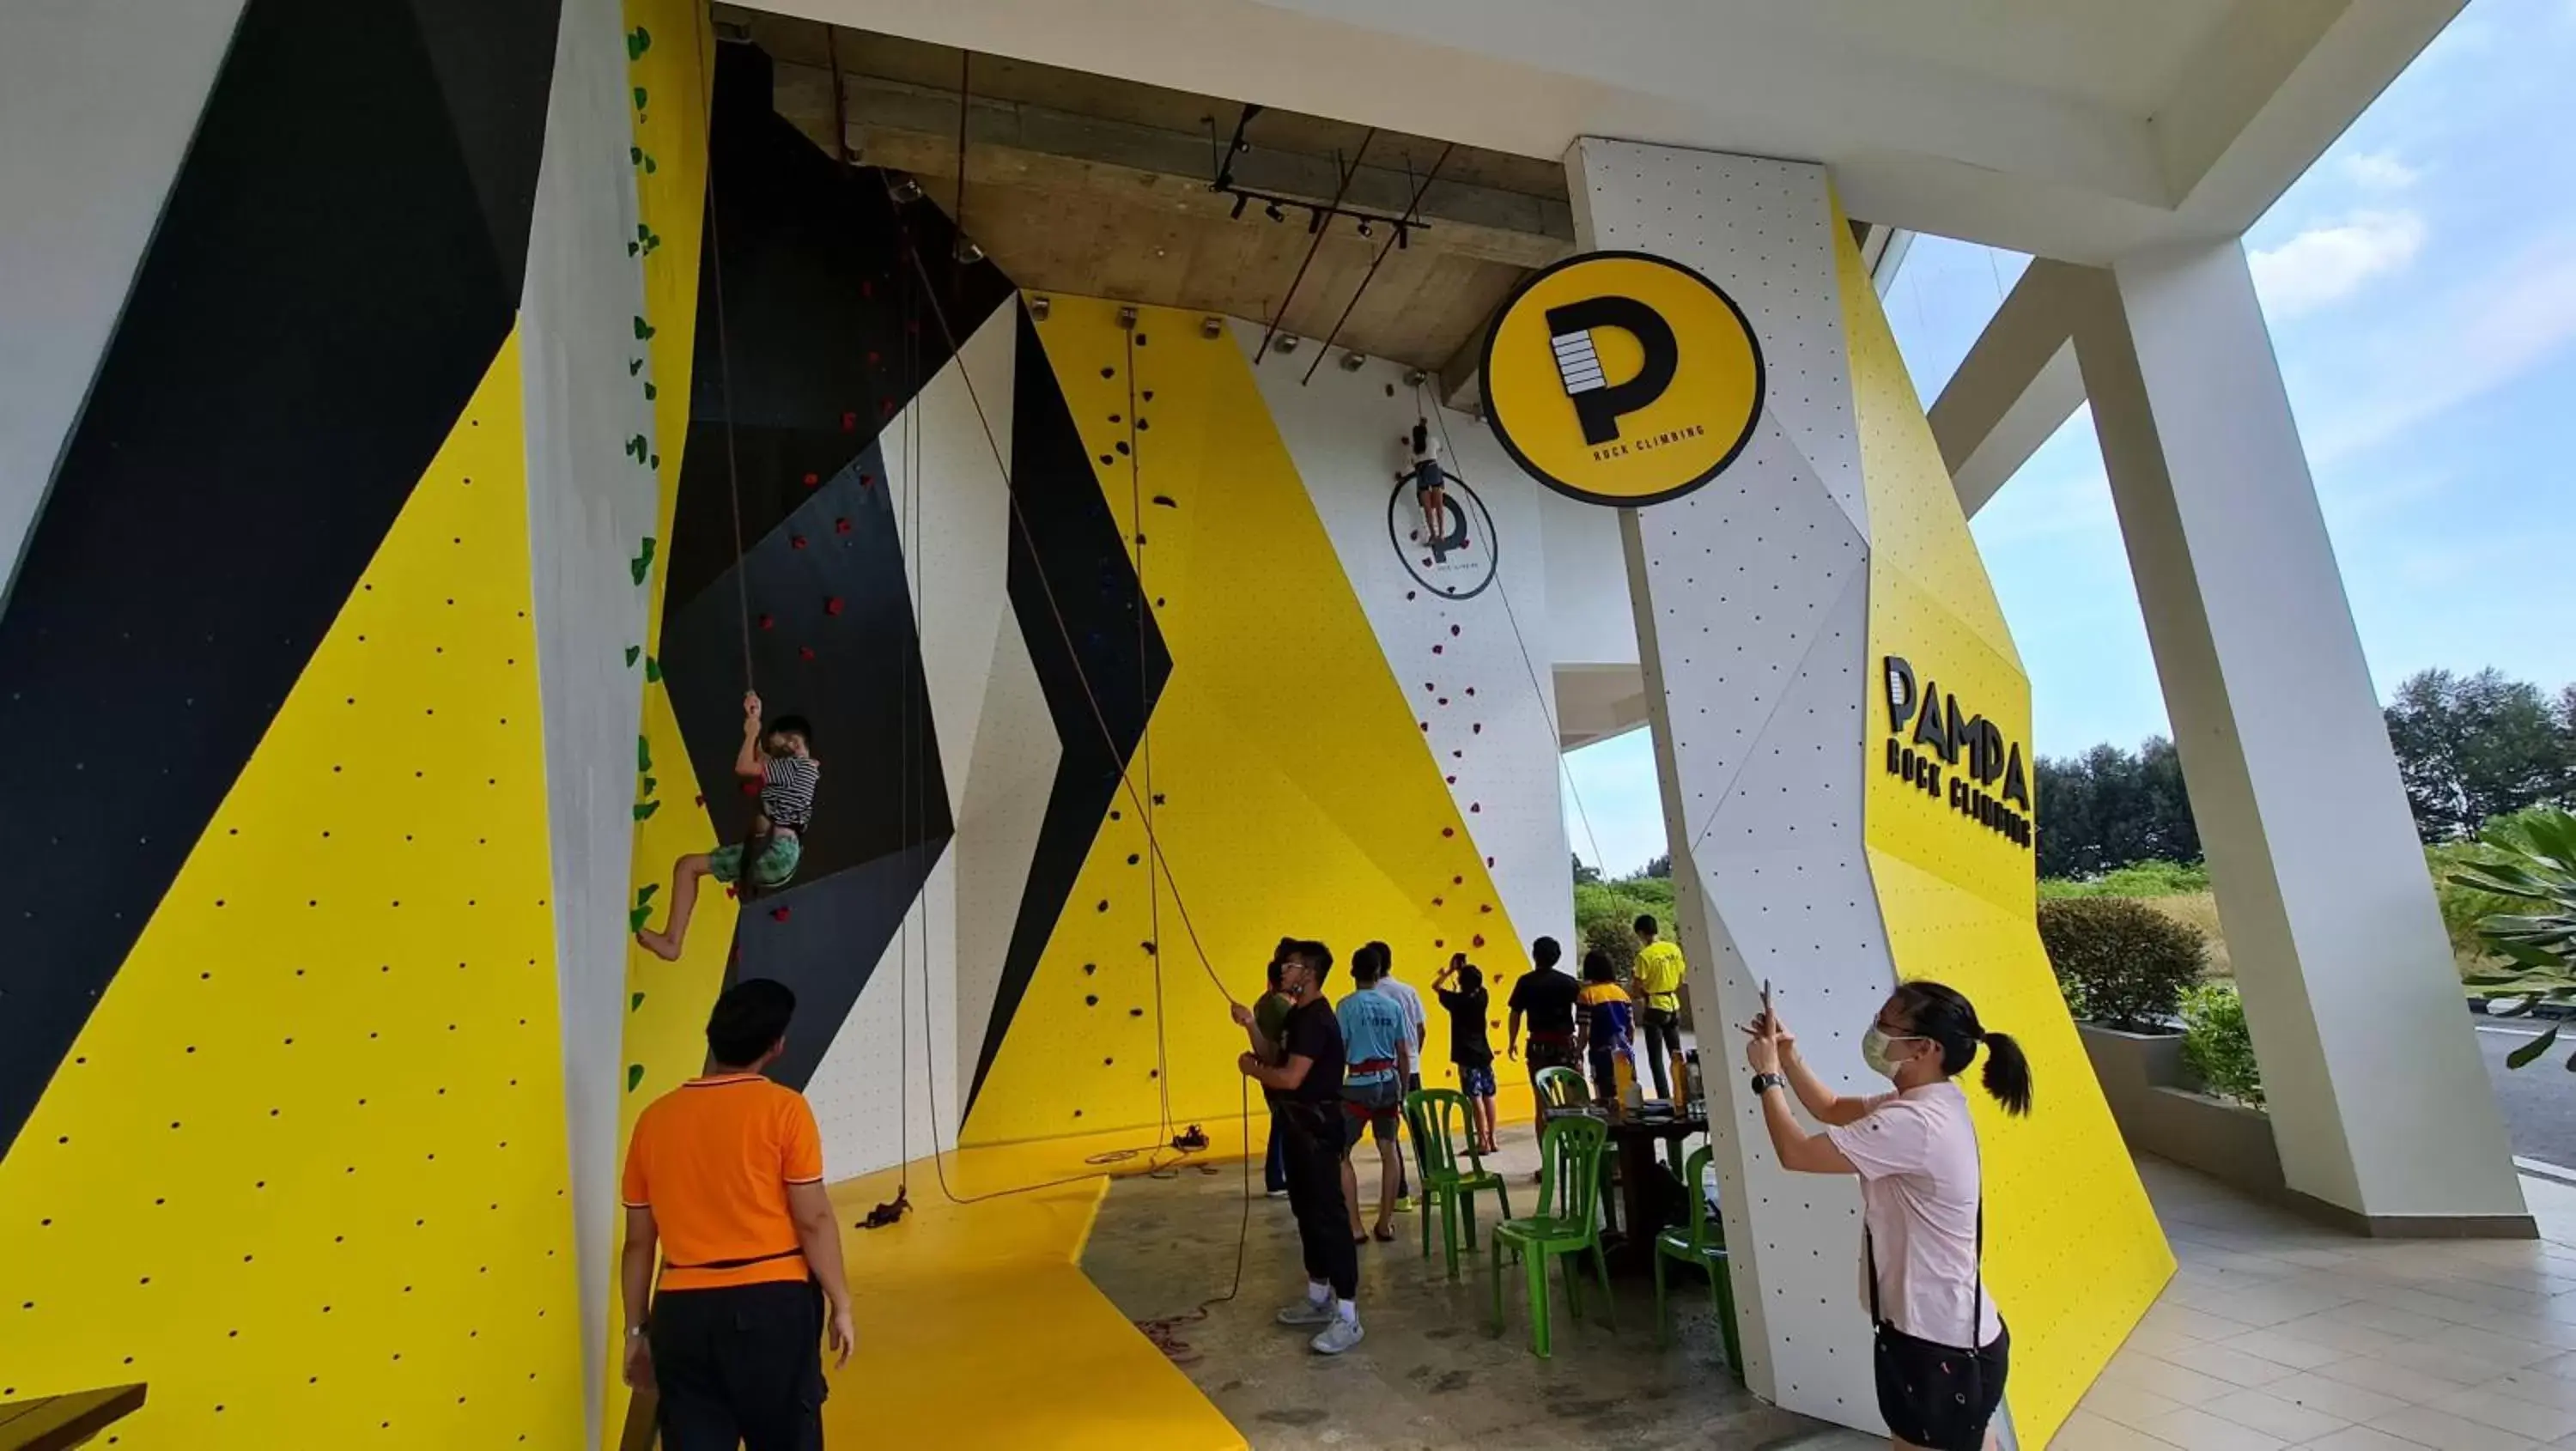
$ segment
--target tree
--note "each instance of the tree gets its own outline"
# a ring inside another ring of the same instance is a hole
[[[2576,686],[2562,691],[2554,703],[2528,682],[2510,680],[2491,667],[2465,677],[2440,669],[2422,671],[2401,682],[2385,712],[2386,725],[2419,833],[2428,844],[2474,836],[2487,820],[2535,805],[2567,803],[2576,792]]]
[[[1599,870],[1587,864],[1577,854],[1571,854],[1572,878],[1577,885],[1597,883],[1602,880]]]
[[[2037,758],[2034,768],[2039,876],[2055,878],[2085,878],[2145,859],[2188,861],[2199,859],[2201,847],[2174,743],[2160,736],[2147,739],[2135,753],[2105,743],[2074,759]]]
[[[1645,865],[1640,873],[1642,877],[1650,879],[1669,879],[1672,875],[1672,858],[1668,852],[1655,857]]]

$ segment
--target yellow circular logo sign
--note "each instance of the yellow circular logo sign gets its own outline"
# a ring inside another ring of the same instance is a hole
[[[1487,339],[1482,367],[1488,424],[1507,452],[1529,473],[1556,491],[1587,502],[1633,507],[1676,498],[1705,483],[1730,464],[1750,439],[1765,394],[1764,367],[1750,324],[1734,301],[1705,277],[1668,259],[1635,252],[1595,252],[1570,258],[1533,274],[1506,302]]]

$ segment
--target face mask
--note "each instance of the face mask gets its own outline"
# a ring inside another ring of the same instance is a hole
[[[1918,1035],[1892,1036],[1873,1025],[1865,1034],[1860,1048],[1865,1064],[1874,1072],[1892,1079],[1900,1066],[1888,1057],[1889,1044],[1900,1041],[1922,1041]]]

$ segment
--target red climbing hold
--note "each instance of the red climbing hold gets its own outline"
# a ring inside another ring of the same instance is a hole
[[[1463,875],[1453,875],[1453,885],[1463,885]]]
[[[1444,707],[1449,704],[1449,699],[1445,696],[1437,697],[1437,704]]]
[[[873,474],[863,471],[859,476],[859,484],[863,489],[871,487],[873,482]]]
[[[725,896],[729,899],[734,899],[737,895],[737,890],[735,886],[729,884],[725,888]]]
[[[861,281],[861,293],[863,298],[873,298],[873,280],[864,278]]]
[[[840,416],[840,428],[843,433],[854,433],[857,426],[857,414],[853,411],[844,411]]]
[[[757,796],[762,788],[762,781],[756,780],[746,780],[739,783],[740,794],[747,796]]]
[[[1472,945],[1480,948],[1485,945],[1485,939],[1481,934],[1477,934],[1472,939]]]
[[[811,662],[816,659],[816,651],[810,646],[799,646],[799,653],[800,659]]]
[[[802,534],[791,536],[791,549],[801,550],[807,547],[808,540]]]
[[[801,480],[804,487],[810,490],[819,486],[820,476],[818,472],[808,471],[803,474]]]
[[[1435,897],[1431,899],[1431,906],[1438,907],[1444,905],[1444,900],[1440,897]]]
[[[879,366],[881,360],[880,352],[871,349],[866,355],[866,361],[870,367]]]
[[[1457,777],[1453,774],[1445,776],[1446,783],[1453,785],[1457,783]]]
[[[1465,688],[1464,692],[1467,696],[1472,697],[1476,695],[1476,687],[1470,686]]]
[[[1432,648],[1432,653],[1437,654],[1444,653],[1444,646],[1436,644]]]
[[[1457,637],[1460,633],[1460,626],[1454,623],[1449,626],[1449,632],[1452,637]]]
[[[1491,903],[1480,904],[1480,914],[1489,914],[1494,910]]]
[[[827,597],[824,604],[825,614],[832,616],[838,616],[843,612],[844,602],[839,596]]]
[[[850,534],[852,527],[851,521],[846,516],[835,519],[835,532],[842,535]]]
[[[1445,948],[1445,939],[1435,939],[1434,948]]]
[[[881,399],[881,415],[887,417],[893,416],[897,410],[897,401],[890,397]]]
[[[770,614],[764,613],[758,616],[758,627],[765,631],[774,628],[774,619]]]
[[[1409,600],[1417,599],[1417,591],[1407,590],[1405,598]]]
[[[781,923],[788,921],[790,917],[790,908],[783,905],[773,909],[769,914],[772,920]]]
[[[1481,734],[1481,722],[1471,724],[1471,733],[1477,734]]]
[[[1494,857],[1489,855],[1485,859],[1485,865],[1489,868],[1494,867],[1496,860]]]
[[[701,793],[694,796],[694,804],[698,807],[703,808],[706,804],[704,795]]]
[[[1481,809],[1480,803],[1471,803],[1470,809],[1471,813],[1480,813]]]
[[[1442,836],[1445,838],[1455,837],[1455,828],[1445,827],[1442,830]]]
[[[1429,728],[1428,720],[1417,722],[1421,730],[1427,732]]]

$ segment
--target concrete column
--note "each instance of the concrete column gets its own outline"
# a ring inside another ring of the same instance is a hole
[[[2232,242],[2159,251],[2089,275],[2075,328],[2078,356],[2265,1085],[2287,1184],[2385,1233],[2533,1233],[2469,1024],[2386,732],[2241,246]]]

